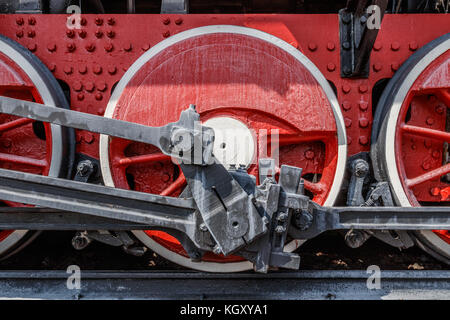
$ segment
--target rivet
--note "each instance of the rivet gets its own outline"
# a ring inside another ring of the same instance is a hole
[[[99,107],[97,110],[97,114],[99,115],[103,115],[105,110],[104,109],[103,107]]]
[[[88,23],[87,22],[86,18],[82,17],[80,20],[80,24],[83,26],[84,26]]]
[[[170,31],[166,31],[161,35],[164,35],[162,36],[166,38],[170,36]]]
[[[55,63],[51,63],[49,66],[49,70],[52,72],[54,72],[56,69],[56,64]]]
[[[19,38],[22,38],[24,34],[22,30],[20,30],[16,32],[16,36]]]
[[[132,49],[132,45],[133,44],[129,43],[125,45],[123,49],[127,52],[130,52]]]
[[[409,43],[409,49],[412,51],[416,51],[418,49],[418,45],[417,42],[413,41]]]
[[[436,150],[434,152],[433,150],[432,157],[438,159],[440,156],[440,152]]]
[[[431,148],[432,144],[432,142],[428,140],[426,140],[424,141],[424,145],[427,149]]]
[[[74,30],[68,29],[70,30],[66,30],[66,33],[67,37],[72,38],[73,38],[75,34]]]
[[[350,145],[352,142],[352,140],[350,136],[347,136],[347,145]]]
[[[165,172],[162,176],[163,183],[164,182],[168,182],[170,179],[170,175],[166,173]]]
[[[146,51],[150,49],[150,45],[146,44],[141,47],[143,51]]]
[[[441,189],[437,187],[433,187],[435,188],[430,188],[430,194],[434,196],[439,196],[440,194]]]
[[[112,26],[113,24],[114,26],[115,22],[114,18],[108,18],[107,20],[107,24]]]
[[[351,88],[348,84],[344,84],[342,87],[342,91],[346,94],[350,92],[351,90]]]
[[[351,46],[350,43],[351,42],[346,41],[344,42],[343,42],[342,46],[345,50],[349,50]]]
[[[359,87],[359,91],[360,93],[364,93],[368,91],[368,89],[367,85],[360,85]]]
[[[64,69],[64,73],[68,74],[72,74],[73,70],[74,69],[70,66],[65,66]]]
[[[107,33],[106,31],[107,37],[112,38],[114,38],[115,34],[115,32],[111,30],[108,30]]]
[[[81,82],[80,81],[76,81],[75,83],[74,81],[73,88],[76,91],[81,91],[83,86]]]
[[[314,158],[315,155],[314,151],[310,150],[307,150],[305,153],[305,158],[309,160],[315,159]]]
[[[175,20],[175,24],[177,25],[181,25],[183,23],[183,19],[182,18],[178,18]]]
[[[358,103],[360,110],[364,111],[368,109],[368,102],[364,101],[361,101]]]
[[[84,100],[84,94],[82,93],[78,93],[77,95],[77,99],[80,101]]]
[[[359,141],[360,144],[363,145],[367,145],[368,143],[368,138],[365,136],[360,136]]]
[[[85,48],[88,52],[93,52],[95,49],[95,45],[91,43],[91,44],[86,45]]]
[[[335,44],[332,42],[328,42],[327,44],[327,48],[329,51],[333,51],[335,48]]]
[[[330,62],[330,63],[327,64],[327,70],[331,72],[335,70],[336,68],[335,64]]]
[[[361,118],[359,121],[359,123],[360,127],[365,128],[369,125],[369,120],[366,118]]]
[[[17,18],[16,21],[17,25],[21,25],[20,26],[24,24],[24,19],[21,17]]]
[[[350,118],[345,118],[344,121],[345,125],[347,128],[351,127],[352,121]]]
[[[28,50],[30,50],[31,52],[35,52],[37,49],[37,45],[35,44],[30,44],[27,46]]]
[[[426,123],[431,126],[432,125],[434,124],[434,119],[430,117],[428,119],[427,117]]]
[[[373,70],[376,72],[378,72],[382,70],[382,65],[379,63],[375,63],[373,66]]]
[[[86,91],[91,92],[93,92],[95,88],[95,84],[92,82],[87,82],[86,84],[85,82],[85,87]]]
[[[75,44],[71,43],[68,43],[67,46],[68,51],[71,52],[75,51],[76,47]]]
[[[86,74],[87,72],[87,67],[83,65],[84,66],[80,66],[78,69],[78,72],[81,74]]]
[[[382,44],[380,42],[376,42],[373,47],[374,50],[377,51],[381,50],[382,48]]]
[[[443,113],[445,109],[445,107],[441,105],[437,105],[435,109],[436,113],[440,114],[444,114]]]
[[[343,71],[345,75],[350,75],[352,73],[351,69],[347,66],[344,66]]]
[[[109,66],[108,69],[108,73],[112,75],[116,74],[117,70],[118,69],[114,66]]]
[[[35,25],[36,23],[36,19],[34,17],[30,17],[28,20],[28,24],[31,25]]]
[[[103,96],[101,93],[97,93],[95,96],[95,99],[99,101],[102,100]]]
[[[167,17],[162,20],[162,21],[164,25],[166,25],[170,24],[170,18]]]
[[[315,51],[317,49],[317,45],[314,43],[310,43],[309,42],[308,47],[310,51]]]
[[[400,46],[401,45],[397,42],[393,42],[391,45],[391,49],[392,51],[396,51],[399,50]]]
[[[91,144],[95,139],[94,135],[93,134],[88,132],[88,133],[85,134],[84,137],[83,136],[85,142],[89,144]]]
[[[347,111],[351,109],[352,106],[350,102],[348,101],[344,101],[342,104],[343,109]]]
[[[108,85],[104,82],[101,82],[97,83],[97,89],[98,91],[102,91],[102,92],[106,90],[107,86]]]
[[[87,34],[86,31],[82,30],[81,29],[78,33],[79,37],[81,38],[85,38]]]
[[[47,47],[48,51],[52,52],[56,51],[56,44],[48,44]]]
[[[31,30],[27,32],[27,34],[29,38],[34,38],[35,36],[35,31]]]
[[[392,63],[391,66],[391,70],[395,72],[396,71],[399,69],[399,64],[397,63]]]
[[[101,30],[97,30],[95,33],[95,35],[97,38],[101,38],[103,36],[103,32]]]
[[[110,52],[113,51],[114,47],[113,48],[113,44],[109,43],[110,44],[106,44],[104,47],[104,48],[106,52]]]
[[[422,163],[422,168],[425,170],[429,170],[430,168],[431,167],[429,162],[425,161]]]
[[[95,23],[97,26],[101,26],[103,23],[103,19],[102,19],[98,17],[95,18]]]

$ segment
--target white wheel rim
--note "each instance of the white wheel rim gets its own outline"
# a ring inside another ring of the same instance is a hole
[[[395,153],[395,140],[398,118],[404,100],[416,80],[429,65],[431,63],[450,48],[450,39],[443,42],[428,52],[412,69],[402,83],[395,96],[391,107],[387,116],[386,136],[385,145],[386,165],[387,175],[392,187],[393,196],[401,206],[408,207],[412,206],[406,194],[398,171]],[[440,238],[433,232],[429,230],[421,230],[420,233],[435,247],[450,255],[450,245]]]
[[[153,57],[168,47],[176,43],[193,37],[216,33],[230,33],[250,36],[270,43],[287,52],[301,63],[311,73],[326,95],[332,108],[336,125],[338,144],[338,156],[335,175],[332,186],[325,201],[324,206],[332,206],[339,194],[345,171],[347,152],[347,143],[345,125],[338,101],[330,85],[318,68],[305,56],[290,44],[270,34],[255,29],[230,25],[215,25],[191,29],[174,35],[160,42],[137,59],[120,80],[112,94],[105,111],[104,117],[112,118],[117,102],[129,82],[145,63]],[[202,262],[192,262],[189,258],[176,254],[157,243],[142,231],[133,231],[137,238],[147,246],[161,256],[180,265],[197,270],[211,272],[237,272],[252,269],[252,265],[249,261],[224,263]],[[109,137],[105,135],[100,135],[100,164],[103,178],[105,185],[115,187],[109,163]],[[304,241],[293,240],[285,246],[285,252],[291,252],[298,248]]]
[[[26,57],[24,56],[7,42],[0,39],[0,52],[4,53],[8,57],[9,57],[21,68],[35,86],[45,105],[56,106],[56,102],[51,93],[44,80],[39,73]],[[61,169],[62,161],[62,129],[60,126],[51,124],[52,140],[52,153],[51,162],[49,170],[49,176],[57,177]],[[0,255],[7,251],[20,241],[28,232],[28,230],[15,230],[2,241],[0,243]]]

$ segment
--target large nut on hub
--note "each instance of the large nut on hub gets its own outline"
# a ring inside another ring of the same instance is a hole
[[[173,147],[173,151],[177,157],[183,157],[184,154],[190,152],[193,147],[194,138],[191,132],[185,129],[181,128],[174,128],[172,132],[171,139],[171,143]]]
[[[235,212],[230,212],[229,214],[228,212],[227,228],[227,232],[230,237],[235,238],[239,238],[243,237],[247,233],[249,225],[247,219],[241,214],[243,213]]]

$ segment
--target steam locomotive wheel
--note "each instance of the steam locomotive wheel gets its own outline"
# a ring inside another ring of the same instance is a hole
[[[67,171],[68,145],[65,140],[67,131],[58,126],[45,124],[27,119],[4,114],[0,114],[0,168],[52,176],[60,176]],[[0,96],[4,96],[51,105],[68,107],[64,94],[55,79],[45,66],[33,55],[29,51],[13,41],[0,35]],[[24,230],[2,230],[0,234],[0,258],[4,258],[16,252],[37,236],[36,232]],[[24,206],[21,204],[4,201],[0,205],[13,206]]]
[[[178,120],[180,113],[191,103],[196,104],[202,122],[216,130],[215,154],[225,166],[243,165],[250,174],[258,176],[258,159],[270,157],[279,158],[278,166],[285,164],[302,167],[307,193],[319,204],[332,205],[337,197],[343,177],[346,159],[346,139],[343,118],[336,98],[329,84],[317,68],[295,48],[276,37],[257,30],[234,26],[207,26],[179,33],[159,43],[139,58],[128,70],[116,87],[109,102],[105,116],[152,126],[159,126]],[[179,196],[186,186],[186,181],[179,167],[154,147],[102,135],[100,142],[100,157],[103,179],[110,186],[169,196]],[[207,253],[199,263],[191,261],[177,240],[162,231],[134,231],[135,236],[152,250],[169,260],[187,267],[204,271],[225,272],[235,272],[252,268],[250,263],[237,256],[226,257]],[[300,245],[300,241],[293,240],[286,246],[286,250],[293,251]]]
[[[450,60],[450,33],[429,43],[407,60],[388,84],[379,102],[374,122],[372,158],[379,171],[379,179],[389,179],[396,202],[402,206],[448,206],[450,202],[450,160],[449,156],[450,130]],[[418,245],[428,252],[446,263],[450,263],[450,232],[447,230],[423,231],[414,232]]]

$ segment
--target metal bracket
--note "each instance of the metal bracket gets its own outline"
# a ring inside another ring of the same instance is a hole
[[[161,3],[161,14],[185,14],[189,13],[189,1],[187,0],[162,0]]]

